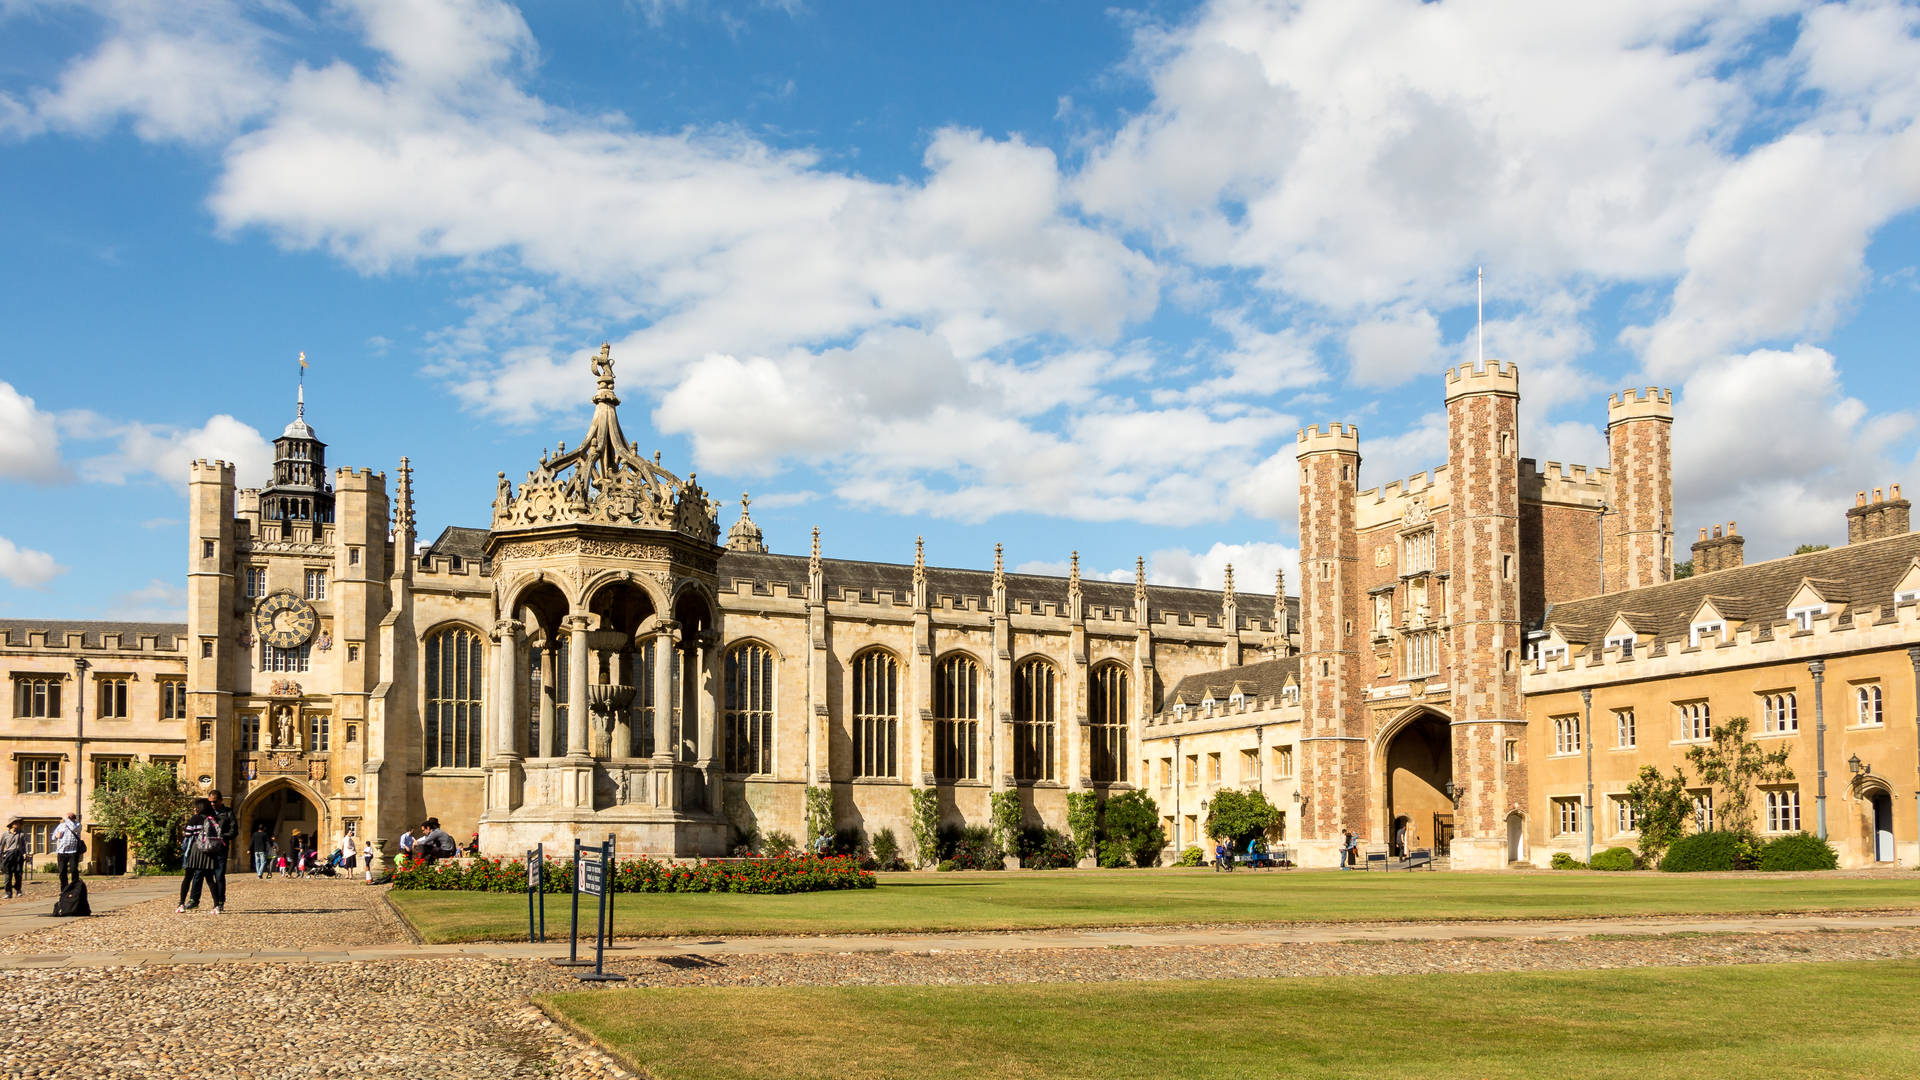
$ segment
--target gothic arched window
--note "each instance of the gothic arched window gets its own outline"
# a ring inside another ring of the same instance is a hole
[[[979,708],[979,666],[970,656],[956,655],[947,658],[940,663],[935,676],[934,711],[934,774],[936,781],[979,780],[978,754]]]
[[[1109,663],[1094,669],[1089,698],[1090,750],[1090,778],[1094,783],[1127,781],[1128,672],[1121,664]]]
[[[1015,672],[1013,742],[1014,774],[1016,781],[1050,781],[1055,779],[1056,690],[1058,679],[1054,667],[1045,660],[1035,659],[1021,664]]]
[[[425,767],[478,768],[481,764],[481,736],[483,729],[483,645],[479,634],[467,629],[455,628],[434,633],[427,638],[425,664],[426,711],[425,718]]]
[[[898,709],[898,663],[891,654],[880,650],[873,650],[856,657],[854,664],[853,706],[852,710],[853,730],[854,774],[858,777],[897,777]]]
[[[723,712],[726,772],[749,774],[773,772],[774,705],[774,665],[772,653],[765,645],[749,642],[733,649],[726,655]]]

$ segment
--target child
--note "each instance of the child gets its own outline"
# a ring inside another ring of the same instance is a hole
[[[280,853],[275,856],[275,860],[276,866],[282,878],[285,879],[292,877],[291,872],[290,861],[285,853]]]

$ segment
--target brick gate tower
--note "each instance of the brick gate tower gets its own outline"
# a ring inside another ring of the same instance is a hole
[[[1361,694],[1365,673],[1361,670],[1356,496],[1360,462],[1357,427],[1333,423],[1323,433],[1317,425],[1299,432],[1296,451],[1301,466],[1300,537],[1302,651],[1301,668],[1305,690],[1301,741],[1301,847],[1306,866],[1333,864],[1344,827],[1364,832],[1369,819],[1368,736]]]
[[[1520,694],[1521,630],[1519,572],[1518,368],[1495,361],[1478,370],[1470,363],[1448,372],[1446,380],[1452,507],[1446,538],[1452,573],[1448,597],[1448,680],[1451,686],[1454,775],[1457,797],[1452,865],[1465,869],[1503,868],[1506,864],[1506,815],[1525,805],[1518,777],[1507,776],[1505,740],[1522,738],[1524,714]]]

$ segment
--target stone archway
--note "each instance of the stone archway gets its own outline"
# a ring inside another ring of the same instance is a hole
[[[1399,844],[1401,818],[1405,820],[1404,847],[1410,850],[1426,848],[1441,856],[1447,852],[1453,833],[1453,804],[1446,790],[1453,780],[1451,730],[1445,717],[1427,710],[1419,710],[1403,718],[1386,739],[1381,754],[1384,785],[1384,819],[1387,837]]]
[[[237,858],[249,849],[255,826],[264,823],[281,853],[292,853],[295,835],[324,851],[329,845],[328,813],[325,801],[294,782],[285,779],[269,782],[247,795],[238,812],[239,837],[235,845]],[[247,867],[252,867],[249,854],[244,860]]]

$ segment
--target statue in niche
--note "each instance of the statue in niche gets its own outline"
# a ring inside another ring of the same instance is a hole
[[[274,717],[275,749],[298,749],[292,709],[282,706],[275,711]]]

